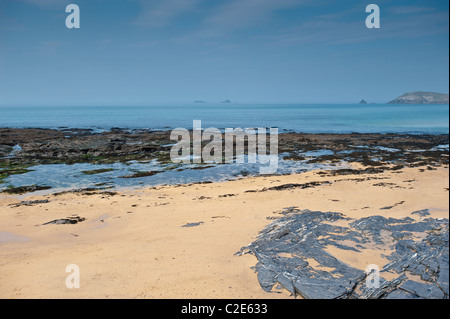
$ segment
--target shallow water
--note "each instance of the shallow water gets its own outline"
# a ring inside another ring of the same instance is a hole
[[[8,232],[6,232],[0,231],[0,244],[4,243],[19,242],[25,242],[29,240],[29,238],[15,234]]]
[[[147,163],[132,161],[125,163],[120,163],[96,165],[83,163],[70,165],[62,164],[38,165],[30,168],[31,172],[18,175],[11,175],[0,188],[4,189],[10,185],[15,187],[34,185],[53,187],[39,194],[50,193],[67,189],[97,188],[101,189],[108,188],[114,189],[119,188],[138,188],[144,186],[175,185],[202,182],[221,182],[239,178],[249,175],[259,175],[261,166],[259,162],[250,164],[246,158],[243,164],[236,163],[224,164],[205,164],[201,165],[193,164],[185,164],[181,165],[169,164],[162,165],[158,161],[154,160]],[[275,174],[284,174],[299,173],[319,169],[326,170],[347,167],[346,163],[338,164],[306,164],[307,160],[303,161],[297,161],[283,160],[284,153],[279,156],[278,168]],[[138,172],[159,172],[152,176],[133,178],[122,178],[126,176],[131,175]],[[114,169],[112,171],[91,175],[87,175],[82,172],[99,169]],[[326,151],[317,151],[316,153],[310,152],[303,154],[310,157],[323,155]]]

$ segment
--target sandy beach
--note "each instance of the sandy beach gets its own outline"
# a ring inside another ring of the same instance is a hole
[[[450,268],[449,163],[449,3],[441,0],[381,1],[377,4],[358,1],[267,1],[245,0],[213,1],[187,0],[115,1],[113,6],[97,0],[68,3],[61,1],[4,0],[0,2],[0,299],[143,299],[151,302],[151,311],[178,315],[267,314],[287,317],[302,310],[306,300],[449,299]]]
[[[376,216],[421,219],[416,215],[410,215],[414,211],[429,209],[432,218],[449,218],[448,180],[448,164],[437,168],[406,167],[401,170],[388,170],[381,173],[337,176],[318,171],[279,176],[259,176],[221,183],[193,184],[119,191],[115,193],[96,192],[38,196],[25,195],[21,196],[5,195],[0,198],[0,298],[265,298],[294,298],[285,290],[268,293],[262,290],[253,267],[258,262],[254,255],[235,255],[241,248],[251,243],[279,212],[288,207],[341,213],[350,218]],[[330,247],[331,253],[350,266],[363,270],[370,264],[385,264],[386,247],[376,247],[359,254]],[[68,264],[79,265],[81,278],[79,289],[68,289],[65,284]],[[78,217],[86,219],[75,224],[42,224],[69,217]],[[276,190],[277,185],[304,184],[311,187],[287,187]],[[353,163],[354,169],[360,169],[362,165]]]

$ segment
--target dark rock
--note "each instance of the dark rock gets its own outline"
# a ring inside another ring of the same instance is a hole
[[[55,225],[70,224],[76,224],[84,221],[87,219],[80,217],[69,217],[67,218],[54,220],[43,224],[41,225],[57,224]]]
[[[52,194],[54,196],[59,196],[69,194],[73,194],[90,196],[95,195],[114,196],[118,195],[118,193],[113,191],[102,191],[103,188],[84,188],[80,189],[77,189],[59,192]]]
[[[147,177],[153,176],[157,174],[162,173],[161,171],[150,171],[148,172],[137,172],[133,174],[124,176],[119,177],[121,178],[128,179],[138,178]]]
[[[416,211],[411,214],[415,215],[415,214],[420,216],[421,217],[425,217],[430,215],[429,209],[423,209],[425,210]]]
[[[403,290],[419,298],[424,299],[443,299],[445,296],[443,291],[433,284],[429,284],[421,283],[409,280],[402,284],[399,289]]]
[[[394,208],[405,203],[406,202],[403,201],[399,202],[391,206],[388,206],[380,208],[380,210],[389,210]]]
[[[353,169],[342,169],[336,170],[332,172],[332,175],[336,176],[337,175],[354,175],[373,174],[378,174],[383,172],[384,170],[385,169],[377,168],[368,168],[366,169],[359,169],[361,170]]]
[[[261,287],[266,291],[271,291],[279,284],[292,294],[314,299],[349,298],[373,299],[386,298],[392,299],[423,298],[448,298],[448,220],[429,219],[418,222],[411,218],[396,219],[374,216],[353,221],[338,213],[301,210],[292,207],[281,212],[279,217],[262,231],[255,242],[241,249],[238,255],[250,253],[257,257],[258,262],[255,267]],[[380,285],[372,287],[365,282],[369,277],[364,271],[350,266],[329,253],[325,248],[331,246],[357,253],[374,245],[392,245],[394,252],[386,258],[391,262],[386,265],[380,265],[381,272],[399,273],[399,277],[391,281],[387,281],[380,277]],[[413,232],[429,234],[426,238],[420,241],[412,235]],[[407,272],[421,277],[421,282],[408,280]]]
[[[208,166],[197,166],[190,169],[194,170],[202,170],[215,167],[215,166],[210,165]]]
[[[201,225],[205,223],[203,222],[198,222],[196,223],[189,223],[182,226],[181,227],[187,228],[200,226]]]
[[[83,171],[80,173],[87,175],[95,175],[104,173],[114,171],[115,169],[110,168],[108,169],[99,169],[87,171]]]
[[[332,184],[329,182],[308,182],[310,183],[298,184],[286,184],[268,188],[266,190],[270,191],[273,190],[278,190],[276,191],[291,189],[299,188],[302,189],[312,188],[323,185]]]
[[[52,188],[48,186],[30,185],[32,186],[23,186],[11,188],[4,189],[2,192],[4,193],[13,194],[19,194],[17,195],[24,194],[29,192],[33,192],[43,190],[47,190]]]
[[[387,281],[380,278],[380,283],[379,287],[373,287],[375,288],[370,287],[364,282],[359,288],[361,291],[358,296],[358,298],[363,299],[377,299],[386,298],[390,294],[395,291],[402,292],[398,290],[399,285],[403,283],[407,278],[406,274],[402,274],[402,275],[395,279],[391,281]]]
[[[21,201],[20,203],[16,204],[11,204],[10,206],[14,207],[27,206],[33,206],[33,205],[49,203],[49,200],[37,200],[33,201]]]
[[[34,164],[83,163],[107,164],[122,161],[156,159],[163,162],[169,162],[170,158],[168,150],[173,143],[170,139],[170,131],[133,130],[113,129],[108,132],[96,133],[91,130],[70,129],[58,130],[30,129],[0,129],[0,153],[6,153],[12,146],[21,145],[21,151],[14,155],[24,164],[36,165]],[[325,154],[310,161],[321,162],[325,161],[338,162],[344,160],[350,162],[358,162],[371,167],[367,171],[361,170],[337,171],[336,175],[353,174],[374,174],[392,168],[383,163],[389,163],[400,168],[407,165],[431,166],[435,164],[448,163],[448,150],[437,147],[449,143],[448,135],[370,134],[308,134],[291,132],[279,134],[279,153],[286,153],[291,154],[293,160],[303,160],[301,153],[313,150],[327,150],[334,151],[333,155]],[[358,148],[349,153],[339,153],[353,149],[355,145],[363,145],[364,149]],[[412,150],[423,150],[420,152],[408,152]],[[388,151],[379,147],[396,150]]]

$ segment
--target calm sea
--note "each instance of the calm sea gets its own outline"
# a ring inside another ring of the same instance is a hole
[[[230,104],[191,104],[181,105],[102,107],[15,107],[0,106],[0,127],[31,128],[89,128],[99,130],[105,130],[115,127],[130,129],[154,129],[158,130],[171,129],[179,127],[192,128],[192,120],[201,120],[204,128],[210,127],[223,128],[271,127],[299,132],[316,133],[347,133],[351,132],[372,133],[414,133],[449,134],[449,105],[383,105],[379,104],[365,105],[337,104],[333,105],[255,104],[250,105]]]

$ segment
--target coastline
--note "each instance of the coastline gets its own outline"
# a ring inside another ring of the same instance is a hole
[[[290,316],[311,300],[359,300],[378,299],[401,300],[450,300],[450,163],[449,46],[449,3],[440,1],[383,1],[367,4],[351,1],[311,3],[302,0],[276,1],[238,0],[209,2],[197,0],[119,1],[106,7],[106,1],[93,0],[67,4],[60,1],[3,0],[0,10],[0,299],[149,299],[152,312],[162,309],[165,315],[271,314]]]
[[[0,197],[0,298],[225,298],[240,299],[311,298],[310,292],[299,289],[292,294],[288,285],[274,285],[268,293],[257,252],[248,249],[260,239],[266,228],[291,217],[306,216],[312,212],[341,214],[345,219],[332,225],[351,233],[347,219],[354,221],[374,217],[415,229],[412,233],[404,232],[405,239],[417,242],[439,231],[447,229],[447,246],[439,246],[448,257],[448,228],[438,225],[448,223],[449,212],[448,189],[449,172],[448,135],[350,134],[314,134],[280,133],[280,157],[287,161],[300,162],[312,167],[316,164],[324,164],[329,169],[314,169],[297,173],[254,176],[241,176],[235,180],[218,182],[195,182],[153,187],[147,185],[134,189],[88,188],[63,190],[42,195],[31,192],[15,194],[3,193]],[[83,134],[69,138],[62,136],[32,142],[22,147],[23,153],[2,161],[9,163],[44,164],[53,158],[41,155],[50,154],[64,163],[64,157],[54,156],[53,150],[85,149],[86,142],[98,145],[88,149],[99,154],[86,160],[88,165],[100,160],[129,160],[129,147],[140,149],[145,146],[135,140],[141,138],[154,141],[154,133],[160,139],[144,157],[159,156],[167,141],[167,132],[132,134],[116,131],[102,134]],[[348,239],[336,245],[324,244],[322,253],[332,256],[354,272],[363,273],[368,264],[387,265],[396,253],[396,240],[389,239],[382,244],[367,239],[364,232],[358,235],[366,242],[364,249],[349,246]],[[385,271],[382,278],[394,281],[405,275],[395,288],[398,293],[398,287],[412,281],[445,295],[445,288],[429,287],[430,283],[412,272],[398,273]],[[81,271],[81,289],[68,289],[65,285],[66,265],[77,264]],[[333,272],[331,268],[319,263],[317,257],[301,259],[322,276]],[[121,148],[111,147],[110,157],[104,155],[103,141]],[[414,213],[426,210],[426,218]],[[52,131],[41,132],[45,134],[60,134]],[[292,253],[279,253],[284,258]],[[114,153],[118,148],[123,155]]]

